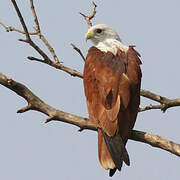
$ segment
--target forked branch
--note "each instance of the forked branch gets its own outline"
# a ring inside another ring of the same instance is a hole
[[[139,111],[141,112],[147,110],[156,109],[160,109],[164,112],[169,108],[173,107],[180,106],[180,98],[173,99],[169,99],[165,97],[151,92],[146,90],[141,89],[141,96],[145,97],[152,100],[160,103],[160,105],[150,105],[143,108],[140,108]]]
[[[72,76],[81,78],[83,77],[82,73],[67,67],[61,64],[58,58],[55,53],[54,49],[52,47],[46,39],[41,32],[39,23],[35,9],[33,2],[33,0],[30,0],[30,4],[36,27],[35,28],[35,32],[29,32],[24,20],[15,0],[11,0],[17,13],[19,19],[24,31],[19,30],[11,26],[6,26],[4,23],[0,22],[0,24],[7,32],[14,31],[25,35],[26,37],[26,39],[19,39],[19,40],[29,44],[32,47],[42,56],[42,59],[40,58],[30,56],[26,57],[30,60],[39,62],[44,63],[55,68],[63,71],[71,75]],[[55,61],[52,61],[48,55],[34,42],[30,36],[31,35],[38,35],[49,51],[53,57]],[[83,55],[80,56],[83,58]],[[79,50],[80,52],[80,49]]]
[[[93,5],[93,10],[91,14],[92,15],[88,15],[90,16],[84,14],[80,12],[80,15],[82,15],[87,23],[88,24],[88,28],[92,27],[92,23],[91,20],[95,17],[97,5],[93,2],[92,1]]]

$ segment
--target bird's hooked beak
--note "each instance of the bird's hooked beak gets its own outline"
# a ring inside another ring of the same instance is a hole
[[[94,34],[92,30],[90,30],[86,33],[85,37],[86,41],[89,39],[93,38],[95,34]]]

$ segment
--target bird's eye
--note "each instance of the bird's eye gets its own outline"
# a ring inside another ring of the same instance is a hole
[[[96,31],[99,35],[102,31],[102,29],[97,29]]]

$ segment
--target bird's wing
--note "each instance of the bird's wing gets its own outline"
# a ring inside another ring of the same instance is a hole
[[[119,95],[119,90],[120,85],[125,88],[129,88],[129,81],[125,74],[126,70],[126,61],[127,57],[126,57],[125,53],[121,53],[121,55],[116,55],[116,56],[109,52],[105,53],[101,51],[95,47],[91,47],[89,51],[86,60],[84,70],[84,86],[89,115],[91,121],[96,124],[106,132],[109,136],[113,136],[117,130],[118,123],[117,118],[120,109],[121,99]],[[124,106],[127,106],[129,97],[129,91],[127,90],[122,99]]]
[[[119,133],[120,133],[122,138],[123,138],[124,143],[126,143],[128,139],[132,129],[134,126],[136,119],[140,102],[140,95],[141,75],[142,77],[140,66],[141,62],[139,58],[140,56],[138,52],[134,50],[133,46],[129,46],[129,49],[127,53],[127,54],[126,77],[130,83],[128,85],[131,87],[127,88],[126,85],[121,80],[119,88],[119,92],[121,99],[121,106],[120,111],[118,115],[118,119]],[[127,81],[123,81],[126,82],[127,84]],[[129,89],[129,91],[126,90]]]

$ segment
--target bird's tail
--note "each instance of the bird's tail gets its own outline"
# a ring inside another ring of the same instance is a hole
[[[121,137],[120,134],[118,134],[112,137],[109,137],[102,129],[98,129],[98,148],[99,160],[101,164],[101,166],[105,169],[110,169],[110,171],[109,175],[112,176],[115,172],[117,168],[120,172],[123,162],[123,161],[128,165],[130,165],[129,156],[126,149]]]

